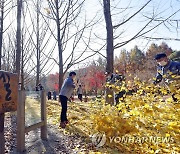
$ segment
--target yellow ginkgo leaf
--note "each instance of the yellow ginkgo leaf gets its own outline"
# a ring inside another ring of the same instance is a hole
[[[112,98],[112,95],[108,95],[109,98]]]

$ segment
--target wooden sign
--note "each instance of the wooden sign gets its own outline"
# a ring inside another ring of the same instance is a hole
[[[17,109],[17,105],[18,89],[18,78],[17,74],[15,74],[3,71],[0,71],[0,113],[3,113],[12,111],[16,111]]]

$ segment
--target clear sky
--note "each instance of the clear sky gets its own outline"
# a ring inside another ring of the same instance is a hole
[[[152,0],[142,11],[123,26],[122,26],[113,34],[118,35],[124,31],[120,38],[115,41],[115,43],[117,43],[121,42],[130,38],[138,32],[139,32],[142,27],[148,22],[147,18],[145,16],[149,17],[150,18],[154,14],[156,19],[158,20],[165,19],[171,15],[175,12],[180,9],[180,1],[176,0]],[[114,25],[119,23],[126,19],[133,14],[142,6],[148,1],[146,0],[113,0],[115,1],[111,1],[112,7],[116,6],[116,8],[112,8],[112,15],[113,23]],[[148,33],[146,36],[149,37],[172,38],[177,39],[179,38],[180,26],[180,10],[178,13],[173,16],[166,22],[154,30]],[[102,7],[99,2],[98,0],[87,0],[86,3],[85,7],[88,13],[94,14],[95,12],[99,11],[103,17],[103,12]],[[121,48],[127,48],[125,49],[129,50],[135,46],[133,45],[137,45],[142,49],[147,48],[147,46],[153,42],[142,38],[131,42]],[[164,41],[170,46],[174,49],[180,49],[180,45],[179,41],[169,40],[171,41],[165,40]],[[99,35],[106,34],[105,30],[105,26],[102,25],[105,23],[101,23],[103,24],[99,25],[99,29],[95,32]],[[146,30],[145,31],[155,26],[160,23],[160,21],[158,22],[154,22],[148,26]],[[152,41],[158,44],[162,42],[164,40],[156,41],[158,40],[154,40]],[[172,21],[174,20],[179,20],[177,21]],[[127,8],[126,10],[124,9]]]
[[[177,11],[180,7],[180,0],[152,0],[144,9],[128,22],[122,26],[117,29],[114,33],[114,37],[120,36],[115,40],[114,44],[119,43],[126,41],[131,38],[141,30],[146,24],[150,20],[147,18],[155,17],[156,21],[149,24],[146,29],[141,32],[142,33],[158,25],[162,19],[165,19]],[[91,40],[90,47],[95,50],[99,49],[105,44],[106,40],[106,28],[103,13],[102,0],[86,0],[82,11],[86,13],[86,17],[88,21],[92,20],[95,16],[94,22],[99,21],[93,27],[91,34]],[[114,25],[118,24],[127,19],[142,7],[149,0],[111,0],[111,11],[112,16],[113,24]],[[146,34],[145,36],[150,37],[171,38],[175,39],[179,39],[180,26],[180,11],[169,18],[166,22],[162,24],[152,31]],[[180,45],[179,41],[171,40],[153,40],[153,41],[146,39],[142,38],[138,38],[121,47],[115,50],[115,55],[119,55],[120,51],[124,48],[129,51],[131,49],[136,45],[145,52],[150,44],[153,42],[159,44],[164,41],[173,49],[180,50]],[[12,25],[16,30],[16,21],[15,10],[10,13],[9,17],[6,17],[5,22],[4,28],[6,29],[12,21],[14,21]],[[97,55],[92,58],[92,57],[86,61],[72,68],[73,69],[77,68],[81,66],[86,66],[90,61],[99,57],[99,55]],[[56,47],[54,53],[54,58],[57,59],[58,52]],[[82,14],[79,22],[83,24],[84,13]],[[53,72],[58,72],[58,66],[54,66]],[[77,50],[82,50],[85,48],[80,44]],[[65,52],[64,59],[69,56],[69,52]],[[106,56],[105,48],[100,52]],[[30,24],[28,16],[26,18],[27,24]],[[50,46],[51,45],[54,44],[55,40],[51,40]],[[89,37],[89,33],[87,30],[85,36]],[[70,45],[69,44],[67,50],[71,51]],[[51,21],[51,24],[55,25],[55,21]],[[49,52],[50,45],[46,51]],[[85,56],[89,54],[89,51]],[[43,0],[41,1],[47,1]]]
[[[144,9],[128,22],[119,28],[114,32],[114,36],[120,35],[120,37],[114,41],[114,44],[126,41],[128,40],[138,33],[150,20],[146,18],[152,18],[154,15],[155,20],[146,27],[141,33],[143,33],[158,25],[161,21],[168,18],[168,20],[153,30],[149,32],[143,36],[149,37],[156,38],[160,38],[173,39],[171,40],[151,40],[140,37],[119,48],[114,51],[116,56],[119,56],[120,51],[124,48],[129,51],[131,49],[136,45],[145,52],[151,43],[161,44],[159,43],[166,42],[173,50],[180,50],[180,45],[179,41],[172,40],[174,39],[179,39],[180,29],[180,0],[152,0]],[[111,3],[112,6],[111,11],[112,16],[113,24],[114,25],[118,24],[125,20],[132,15],[149,0],[112,0]],[[101,4],[102,0],[86,0],[85,3],[84,10],[86,10],[87,16],[91,19],[98,12],[97,18],[101,19],[99,23],[93,29],[96,36],[94,39],[102,45],[106,38],[106,29],[104,21],[103,10]],[[93,44],[93,46],[98,48],[100,46],[97,44]],[[101,52],[106,56],[105,50]],[[179,11],[171,17],[170,16],[177,11]],[[94,59],[98,59],[98,56],[95,56]]]

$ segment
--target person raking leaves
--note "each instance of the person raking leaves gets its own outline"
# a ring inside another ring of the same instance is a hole
[[[70,72],[69,75],[70,76],[65,79],[61,88],[60,93],[59,95],[62,108],[61,113],[60,120],[61,118],[60,126],[61,128],[65,128],[66,126],[69,122],[67,118],[67,102],[70,97],[71,97],[73,92],[75,88],[74,79],[76,75],[76,73],[74,72]]]

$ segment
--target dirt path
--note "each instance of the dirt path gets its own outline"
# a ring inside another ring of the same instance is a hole
[[[48,101],[47,104],[48,131],[48,140],[44,141],[40,139],[40,129],[37,129],[28,133],[25,137],[26,141],[25,140],[26,151],[22,154],[39,154],[43,153],[50,154],[74,154],[82,152],[83,153],[91,153],[98,152],[102,151],[102,153],[112,153],[107,151],[107,147],[100,149],[95,147],[92,143],[92,141],[89,135],[92,135],[93,132],[91,126],[90,113],[96,112],[96,108],[98,108],[97,104],[91,104],[91,102],[81,102],[77,100],[74,102],[68,103],[68,116],[70,123],[65,129],[61,129],[58,127],[59,123],[59,119],[60,107],[59,102],[55,101]],[[5,149],[6,149],[5,153],[12,154],[18,154],[16,144],[17,146],[16,135],[17,127],[16,120],[17,122],[16,115],[11,113],[7,113],[5,117],[5,137],[6,145]],[[26,114],[34,116],[27,116],[26,119],[30,119],[26,121],[28,124],[32,122],[32,123],[36,122],[39,117],[38,115],[39,111],[38,105],[34,102],[29,103],[34,105],[30,107],[26,106]]]
[[[75,135],[70,135],[60,130],[57,126],[53,125],[48,125],[48,140],[44,141],[40,139],[40,130],[38,129],[34,131],[29,132],[26,136],[26,151],[22,153],[25,154],[37,154],[44,153],[49,154],[72,153],[87,152],[91,150],[90,147],[87,149],[87,145],[85,145],[83,140],[84,139],[79,136]],[[18,154],[16,147],[17,142],[16,139],[16,117],[17,116],[8,114],[6,115],[5,126],[5,145],[6,145],[5,149],[5,153],[12,154]]]

